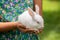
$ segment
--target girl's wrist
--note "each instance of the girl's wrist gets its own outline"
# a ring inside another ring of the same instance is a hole
[[[13,26],[11,26],[15,29],[17,29],[18,23],[19,22],[12,22],[12,23]]]
[[[18,24],[18,22],[14,22],[15,24],[15,26],[13,27],[17,28]]]

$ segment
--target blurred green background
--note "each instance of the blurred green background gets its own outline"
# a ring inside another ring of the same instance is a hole
[[[43,14],[45,25],[44,29],[42,33],[40,35],[41,38],[39,39],[44,40],[60,40],[60,0],[43,0],[42,5],[43,3]]]

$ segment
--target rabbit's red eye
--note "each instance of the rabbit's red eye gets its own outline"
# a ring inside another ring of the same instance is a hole
[[[39,24],[38,20],[37,23]]]

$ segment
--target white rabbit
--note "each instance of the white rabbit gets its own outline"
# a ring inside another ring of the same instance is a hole
[[[18,22],[19,22],[26,26],[26,28],[31,28],[31,30],[36,30],[40,29],[44,27],[44,24],[42,16],[39,15],[39,8],[37,8],[38,6],[36,4],[35,8],[36,6],[36,12],[35,12],[29,7],[28,6],[28,10],[24,11],[21,15],[18,16]]]

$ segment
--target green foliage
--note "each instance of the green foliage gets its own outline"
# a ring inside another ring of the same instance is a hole
[[[45,0],[42,1],[46,3],[43,3],[43,16],[45,24],[44,22],[44,24],[45,26],[43,31],[40,35],[41,38],[39,39],[44,40],[60,40],[60,11],[59,6],[60,8],[59,4],[60,4],[59,2],[52,1],[54,2],[47,1],[43,1]],[[52,5],[53,2],[54,5]],[[47,6],[44,6],[45,5]],[[56,7],[56,5],[57,5],[57,6]],[[52,11],[52,9],[53,9],[53,10]]]

